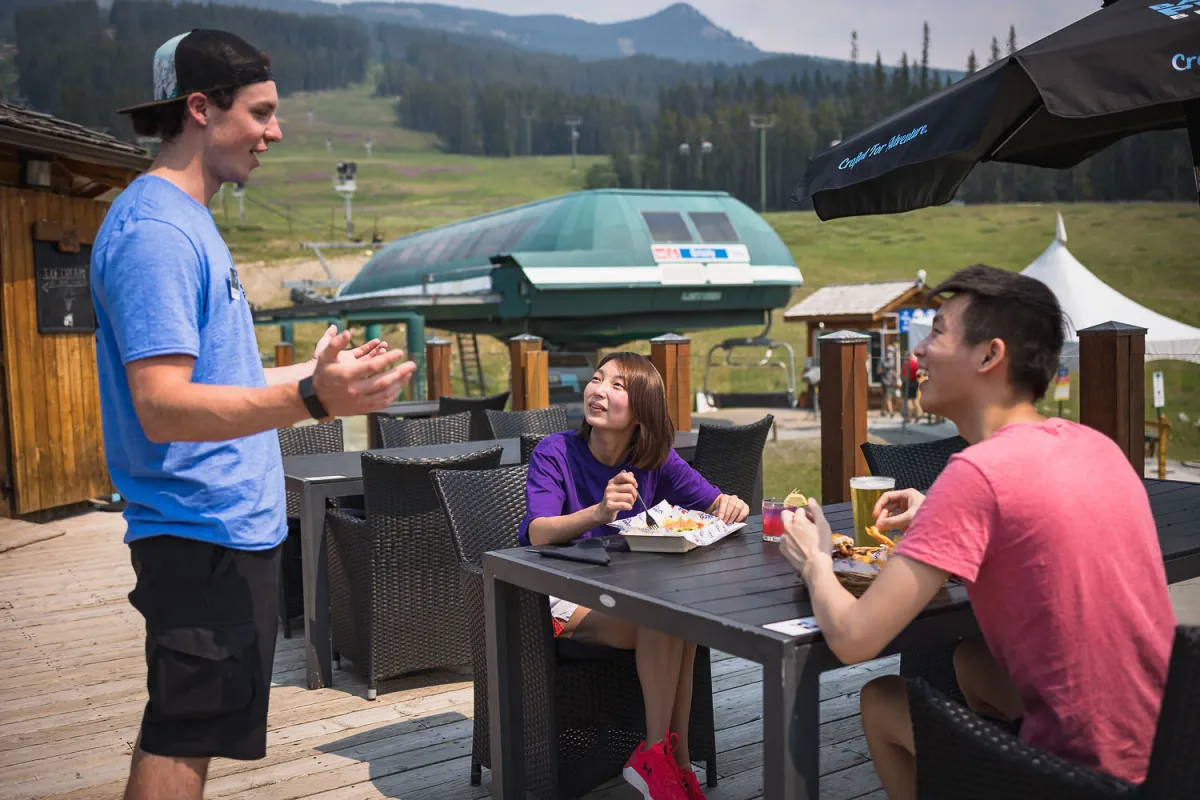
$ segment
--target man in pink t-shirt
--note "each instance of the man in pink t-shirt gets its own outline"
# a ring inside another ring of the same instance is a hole
[[[784,554],[802,574],[827,643],[844,663],[873,659],[924,608],[951,575],[963,578],[983,637],[962,643],[954,658],[959,685],[971,709],[990,716],[1020,722],[1021,739],[1077,763],[1138,784],[1144,779],[1164,688],[1175,623],[1155,527],[1144,486],[1117,445],[1095,430],[1059,419],[1044,419],[1035,409],[1055,373],[1063,341],[1063,314],[1051,290],[1035,279],[980,265],[961,270],[933,291],[951,295],[935,317],[930,335],[914,350],[928,378],[923,387],[925,409],[953,420],[971,446],[952,458],[925,498],[913,489],[886,493],[875,510],[879,528],[907,531],[885,568],[859,600],[843,589],[832,572],[830,527],[814,502],[806,514],[785,514]],[[861,698],[864,731],[880,779],[891,800],[916,797],[915,751],[904,678],[889,675],[864,686]]]

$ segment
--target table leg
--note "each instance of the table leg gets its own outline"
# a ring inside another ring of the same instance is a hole
[[[524,723],[521,705],[520,634],[518,615],[518,587],[495,578],[485,566],[484,587],[491,763],[491,796],[497,800],[524,798]]]
[[[328,563],[324,532],[326,493],[318,487],[305,483],[300,492],[301,507],[300,512],[303,589],[304,594],[305,648],[308,689],[315,689],[332,686],[332,649],[330,629],[330,613],[328,587]]]
[[[816,800],[819,795],[819,669],[803,655],[785,654],[764,665],[763,678],[763,704],[764,748],[763,775],[764,797],[794,800]]]

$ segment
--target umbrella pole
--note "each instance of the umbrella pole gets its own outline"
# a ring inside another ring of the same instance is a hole
[[[1198,203],[1200,203],[1200,100],[1192,100],[1184,103],[1184,109],[1189,136],[1195,182],[1196,186]]]
[[[1042,99],[1039,95],[1022,113],[1010,127],[999,137],[998,142],[988,151],[986,160],[992,160],[1009,141],[1021,131],[1033,118],[1039,109],[1044,107]]]

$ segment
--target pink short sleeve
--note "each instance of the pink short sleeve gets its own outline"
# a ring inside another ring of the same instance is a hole
[[[986,556],[996,518],[997,506],[992,488],[977,467],[960,456],[954,456],[935,483],[896,550],[897,553],[945,571],[973,583]]]

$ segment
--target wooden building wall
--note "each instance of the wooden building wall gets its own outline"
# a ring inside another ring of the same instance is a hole
[[[112,491],[105,463],[93,333],[39,334],[37,324],[33,226],[40,221],[76,227],[81,242],[91,243],[108,208],[106,203],[47,192],[0,187],[0,408],[0,515],[13,516],[80,502]]]

